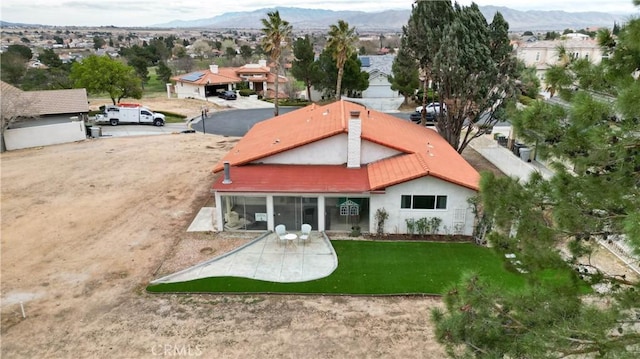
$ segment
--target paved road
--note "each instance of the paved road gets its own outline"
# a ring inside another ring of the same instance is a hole
[[[273,108],[254,108],[250,109],[237,109],[222,111],[211,113],[203,121],[199,116],[193,119],[190,125],[190,128],[198,132],[205,132],[211,134],[236,137],[241,137],[245,135],[251,127],[257,123],[273,117],[274,113]],[[102,135],[106,137],[110,137],[157,134],[181,132],[189,130],[189,125],[185,124],[171,123],[161,127],[157,127],[150,125],[120,125],[116,126],[102,125]],[[406,121],[410,121],[410,113],[406,112],[395,112],[390,114]],[[280,114],[284,114],[298,109],[298,107],[280,107]],[[497,126],[508,125],[508,123],[498,123]]]
[[[274,108],[262,108],[260,109],[234,110],[222,111],[211,113],[204,119],[204,132],[219,135],[239,137],[243,136],[255,124],[270,118],[274,116]],[[203,132],[203,122],[199,118],[192,121],[191,128],[199,132]],[[279,114],[285,114],[299,108],[297,107],[279,107]]]

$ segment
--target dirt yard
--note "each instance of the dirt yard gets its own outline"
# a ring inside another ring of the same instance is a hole
[[[211,168],[237,139],[198,134],[174,134],[142,137],[94,139],[76,143],[10,152],[1,154],[2,235],[1,262],[2,358],[126,357],[197,356],[211,358],[310,358],[377,357],[440,358],[444,356],[442,348],[435,342],[429,318],[430,308],[441,305],[438,299],[415,297],[378,298],[268,295],[243,296],[195,295],[150,295],[143,288],[162,271],[178,269],[228,250],[247,241],[246,236],[231,237],[185,232],[199,208],[212,200],[208,189],[212,181]],[[26,318],[22,317],[20,302],[24,307]]]
[[[209,187],[213,179],[210,169],[238,139],[200,134],[174,134],[140,137],[97,139],[1,154],[1,270],[2,358],[84,358],[93,357],[138,358],[165,356],[182,356],[212,358],[391,358],[443,358],[444,351],[435,341],[429,314],[432,308],[441,306],[440,300],[426,297],[389,297],[383,298],[259,295],[150,295],[143,290],[149,281],[171,270],[177,270],[227,251],[249,240],[246,236],[215,235],[208,233],[185,233],[200,207],[211,202]],[[492,168],[479,156],[471,152],[466,155],[480,167]],[[176,107],[198,114],[199,103]],[[168,109],[143,101],[156,109]],[[22,317],[21,302],[26,316]]]

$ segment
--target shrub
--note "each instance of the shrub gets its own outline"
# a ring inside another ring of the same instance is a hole
[[[256,91],[251,89],[240,89],[238,92],[240,96],[247,97],[251,95],[255,95],[256,93]]]
[[[527,96],[523,95],[519,95],[518,98],[519,102],[526,106],[528,106],[532,104],[534,100],[534,99],[531,98]]]
[[[384,225],[389,216],[387,212],[384,208],[380,208],[376,210],[375,216],[377,232],[379,234],[383,234],[384,230]]]
[[[349,235],[351,237],[359,237],[361,235],[361,231],[360,226],[356,226],[358,225],[351,227],[351,231]]]
[[[407,233],[412,235],[415,234],[416,224],[414,219],[412,218],[407,218],[405,220],[407,228]]]
[[[442,223],[442,219],[438,217],[432,217],[429,221],[429,226],[428,224],[430,234],[436,234],[440,231],[440,227]]]
[[[428,233],[429,229],[429,222],[428,218],[424,217],[425,218],[421,218],[416,221],[416,225],[417,233],[420,235],[424,235]]]

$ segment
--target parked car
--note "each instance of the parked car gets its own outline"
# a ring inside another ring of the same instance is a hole
[[[426,121],[427,125],[435,123],[437,121],[437,117],[435,113],[432,113],[426,112]],[[410,115],[411,122],[412,121],[418,124],[421,122],[421,113],[416,111]]]
[[[233,91],[224,91],[219,93],[218,97],[223,99],[230,100],[236,100],[237,98],[236,93]]]
[[[447,111],[446,105],[442,103],[437,103],[433,102],[426,105],[426,109],[427,113],[431,113],[435,114],[440,112],[441,110],[445,112]],[[421,112],[423,108],[423,106],[420,106],[416,107],[416,112]]]

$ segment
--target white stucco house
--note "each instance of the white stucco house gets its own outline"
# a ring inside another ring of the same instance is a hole
[[[367,107],[378,111],[389,112],[397,111],[404,101],[404,97],[397,91],[391,89],[391,84],[388,79],[392,72],[392,65],[396,55],[390,54],[385,55],[371,55],[358,57],[361,63],[361,70],[369,73],[369,87],[363,91],[360,98],[355,98],[343,96],[341,97],[349,101],[359,103]],[[316,100],[324,98],[322,92],[312,87],[311,91],[312,99]],[[303,97],[307,96],[303,93]]]
[[[603,53],[601,48],[596,41],[588,38],[575,38],[564,40],[546,40],[529,42],[525,42],[518,45],[516,52],[518,59],[522,60],[526,66],[535,67],[538,78],[544,83],[546,70],[559,62],[558,50],[561,46],[565,48],[568,55],[575,59],[586,59],[594,64],[598,64],[602,61]]]
[[[43,90],[39,91],[23,91],[8,84],[0,81],[1,104],[0,109],[0,114],[3,118],[3,129],[0,144],[1,149],[13,150],[79,141],[86,139],[87,131],[84,123],[88,118],[89,106],[86,89]]]
[[[172,91],[176,94],[178,98],[193,98],[205,100],[208,97],[216,97],[219,92],[227,90],[235,90],[236,86],[241,83],[246,83],[249,89],[255,90],[258,95],[268,98],[274,97],[276,76],[270,72],[270,67],[267,66],[266,60],[261,60],[256,64],[247,64],[240,67],[220,67],[214,64],[210,65],[208,69],[196,71],[172,77],[171,80],[175,82]],[[286,77],[280,75],[278,78],[280,85],[287,82]],[[280,86],[279,90],[281,99],[288,96],[281,91],[285,86]]]
[[[386,112],[397,111],[404,101],[404,97],[395,90],[391,90],[391,84],[388,79],[392,72],[392,65],[396,55],[388,54],[386,55],[381,55],[359,56],[362,66],[362,71],[369,72],[369,87],[363,91],[361,98],[346,98],[350,101],[356,102],[375,110]]]
[[[364,232],[376,233],[376,212],[384,210],[389,215],[384,224],[384,233],[407,233],[407,221],[438,217],[441,221],[440,234],[472,235],[475,217],[467,201],[478,192],[479,174],[435,130],[343,100],[325,106],[311,105],[256,124],[217,164],[213,170],[217,176],[212,186],[212,192],[215,197],[217,230],[273,230],[277,224],[284,224],[291,230],[299,229],[305,222],[320,231],[348,231],[357,226]]]

